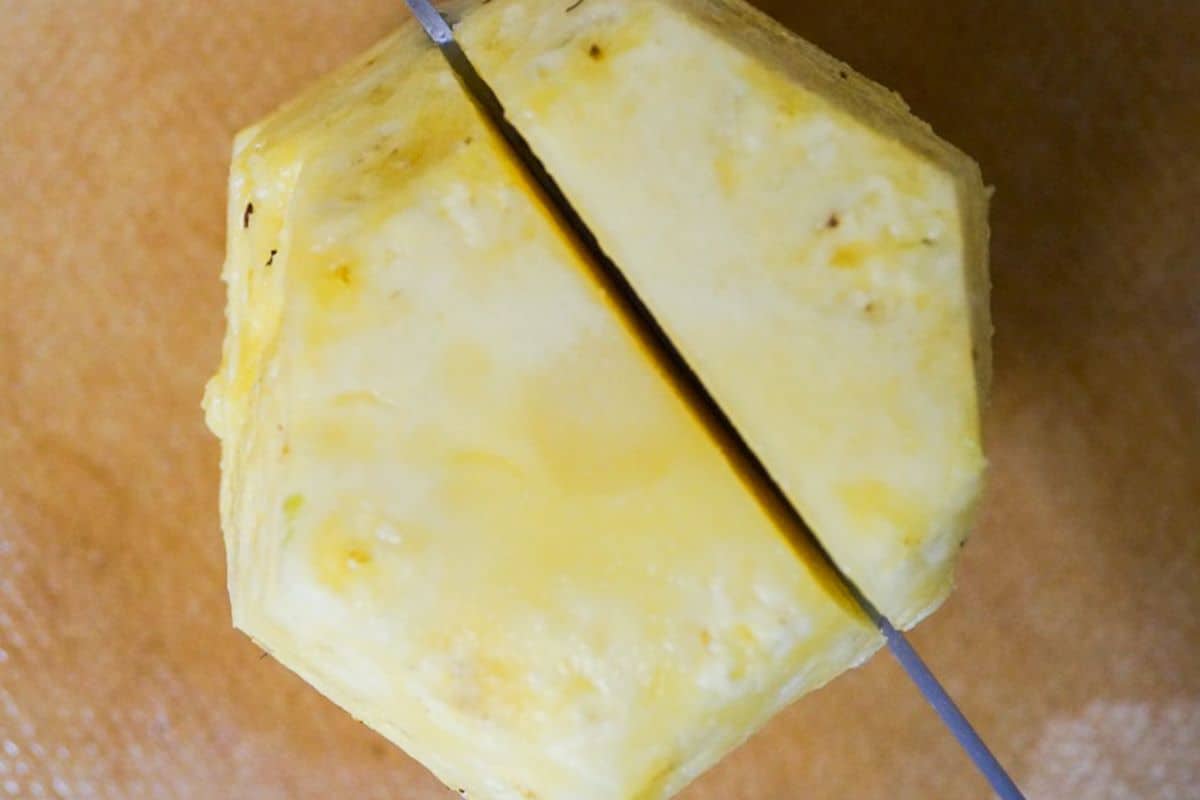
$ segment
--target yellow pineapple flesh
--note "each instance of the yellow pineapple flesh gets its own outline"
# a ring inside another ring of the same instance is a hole
[[[457,6],[456,37],[603,246],[634,285],[841,567],[894,623],[908,627],[937,607],[951,589],[954,563],[967,532],[984,470],[978,414],[988,378],[990,324],[987,317],[986,196],[976,165],[911,116],[899,98],[865,79],[737,0],[499,0]]]
[[[409,25],[237,139],[230,183],[227,334],[222,365],[205,395],[209,424],[222,440],[222,509],[235,623],[292,670],[471,797],[498,800],[651,800],[668,797],[797,697],[866,658],[881,644],[878,635],[812,558],[778,531],[616,317],[575,253],[416,25]]]

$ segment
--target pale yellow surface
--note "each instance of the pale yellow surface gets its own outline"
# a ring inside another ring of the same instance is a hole
[[[431,768],[446,784],[483,800],[651,800],[671,795],[795,698],[867,657],[880,644],[877,635],[763,514],[707,436],[626,334],[577,259],[476,115],[437,52],[412,24],[237,140],[230,190],[228,248],[229,325],[223,363],[206,396],[209,423],[222,439],[222,505],[235,622],[282,662]]]
[[[911,625],[935,608],[951,589],[953,567],[977,498],[984,466],[979,429],[979,394],[986,390],[990,328],[987,318],[985,194],[974,163],[936,138],[889,94],[735,0],[497,0],[467,8],[456,30],[463,47],[616,263],[621,266],[840,565],[896,624]]]

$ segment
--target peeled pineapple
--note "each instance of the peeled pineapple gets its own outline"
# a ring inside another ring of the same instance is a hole
[[[986,195],[974,162],[933,135],[899,100],[736,0],[513,0],[469,8],[455,34],[607,252],[625,272],[838,563],[895,624],[908,627],[934,609],[950,591],[954,564],[984,472],[978,408],[988,364]]]
[[[227,334],[221,367],[205,394],[208,423],[222,440],[222,512],[235,623],[312,684],[470,797],[500,800],[656,800],[673,794],[795,698],[870,656],[882,640],[814,557],[777,529],[590,280],[586,267],[416,24],[410,24],[237,139],[230,185]],[[817,78],[825,57],[784,63],[795,44],[740,7],[630,0],[495,2],[459,9],[462,41],[561,182],[839,559],[902,620],[916,618],[943,597],[980,471],[971,347],[985,298],[968,277],[983,267],[983,201],[969,164],[855,80],[863,108],[853,113]],[[756,31],[771,45],[758,62],[738,43]],[[700,107],[721,100],[742,111],[731,120]],[[804,159],[804,143],[819,142],[827,155]],[[634,92],[625,70],[642,71],[644,87]],[[838,224],[809,225],[818,209]]]

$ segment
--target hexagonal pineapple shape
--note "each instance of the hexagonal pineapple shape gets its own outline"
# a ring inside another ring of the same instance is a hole
[[[491,800],[665,798],[734,746],[786,703],[868,656],[880,644],[877,634],[828,582],[828,576],[779,533],[611,311],[573,251],[479,118],[439,55],[412,24],[237,140],[230,188],[227,334],[223,363],[205,398],[210,424],[222,439],[222,508],[235,622],[263,646],[343,707],[424,762],[449,785]],[[863,226],[846,206],[848,230]]]
[[[937,607],[951,589],[953,563],[964,539],[984,468],[978,418],[988,367],[986,194],[975,164],[910,115],[902,102],[737,0],[499,0],[460,8],[456,32],[463,47],[611,257],[619,264],[840,565],[896,624],[909,626]]]

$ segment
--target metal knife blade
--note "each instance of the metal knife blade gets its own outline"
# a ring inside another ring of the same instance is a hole
[[[478,72],[455,39],[451,27],[429,0],[405,0],[406,4],[444,56],[469,95],[543,197],[549,208],[583,251],[594,278],[603,287],[626,324],[703,425],[764,508],[797,545],[822,560],[841,587],[884,636],[890,652],[988,782],[995,794],[1003,800],[1024,800],[1021,791],[901,631],[897,630],[839,567],[699,377],[616,264],[607,256],[596,238],[519,131],[509,121],[497,96]]]

